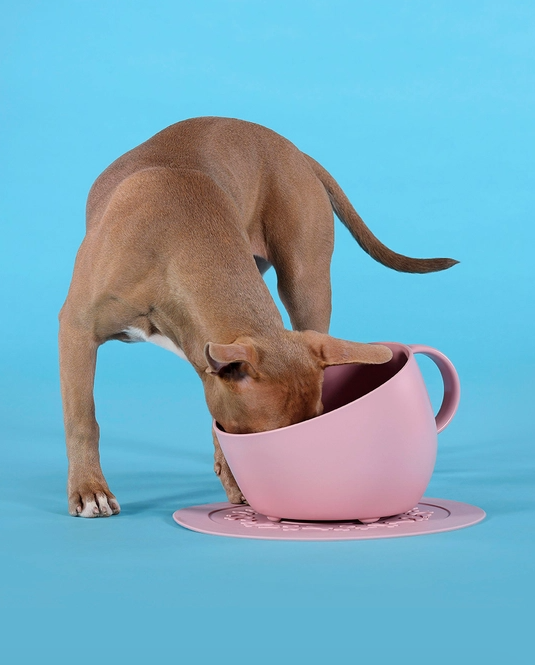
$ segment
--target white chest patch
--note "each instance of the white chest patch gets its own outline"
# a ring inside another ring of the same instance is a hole
[[[123,331],[129,338],[133,342],[149,342],[174,353],[184,360],[188,360],[182,349],[175,344],[168,338],[159,334],[148,336],[140,329],[133,327],[129,327]]]

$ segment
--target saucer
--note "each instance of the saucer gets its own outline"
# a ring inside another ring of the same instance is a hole
[[[423,535],[459,529],[476,524],[485,518],[486,513],[476,506],[449,500],[424,497],[415,508],[401,515],[382,518],[378,521],[370,524],[364,524],[358,521],[324,522],[284,520],[273,522],[247,505],[238,505],[225,502],[207,504],[185,508],[175,511],[172,518],[180,525],[191,530],[207,534],[240,538],[268,539],[273,540],[355,540]]]

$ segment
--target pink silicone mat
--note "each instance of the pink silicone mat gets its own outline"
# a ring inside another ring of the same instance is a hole
[[[194,506],[178,510],[173,515],[174,520],[180,525],[188,529],[206,534],[242,538],[285,540],[350,540],[397,537],[422,535],[458,529],[473,525],[483,520],[486,515],[484,511],[476,506],[449,500],[424,497],[414,509],[404,514],[385,518],[371,524],[363,524],[357,521],[331,522],[305,522],[286,520],[276,523],[245,505],[241,506],[224,502]]]

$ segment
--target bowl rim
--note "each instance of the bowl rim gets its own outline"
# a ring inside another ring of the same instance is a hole
[[[219,423],[213,418],[213,429],[216,434],[220,433],[226,438],[244,439],[246,437],[260,437],[274,432],[283,431],[298,427],[311,422],[326,418],[340,411],[349,407],[357,402],[361,402],[374,393],[391,382],[394,378],[398,376],[406,369],[414,355],[412,348],[408,345],[398,342],[372,342],[369,344],[392,346],[400,347],[407,355],[407,362],[392,376],[383,383],[362,396],[326,413],[321,414],[312,418],[279,428],[259,432],[241,433],[233,433],[227,432],[220,428]]]

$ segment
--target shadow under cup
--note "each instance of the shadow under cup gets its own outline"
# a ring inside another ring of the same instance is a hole
[[[394,354],[390,362],[379,365],[345,365],[328,367],[325,371],[322,398],[325,412],[318,417],[280,429],[252,434],[230,434],[221,430],[214,421],[214,430],[237,483],[253,509],[274,519],[315,520],[354,520],[371,521],[405,512],[415,507],[423,496],[433,472],[437,449],[437,433],[446,427],[456,411],[460,395],[459,381],[455,369],[446,356],[431,347],[385,343]],[[444,398],[436,419],[424,381],[415,358],[414,353],[424,353],[437,364],[444,382]]]

